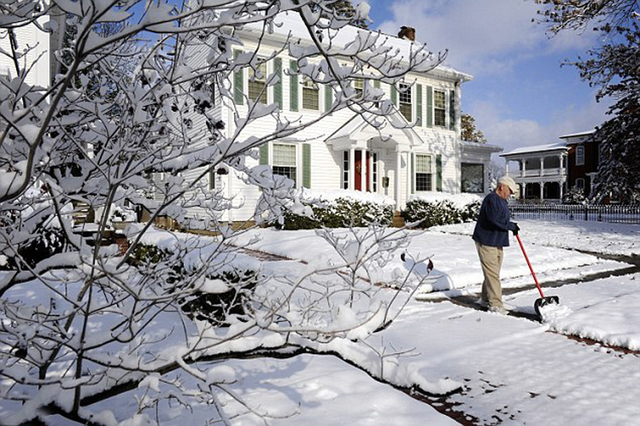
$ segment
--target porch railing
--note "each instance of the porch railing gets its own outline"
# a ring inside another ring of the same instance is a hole
[[[628,205],[574,205],[552,204],[515,204],[510,204],[510,208],[512,219],[537,219],[560,220],[573,220],[596,221],[615,223],[619,223],[640,224],[640,204]]]

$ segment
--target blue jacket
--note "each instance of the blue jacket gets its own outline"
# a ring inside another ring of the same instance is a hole
[[[483,201],[473,235],[473,240],[483,245],[497,247],[502,247],[509,246],[509,240],[508,231],[515,230],[515,223],[511,222],[509,209],[507,201],[494,192],[492,192],[485,197]]]

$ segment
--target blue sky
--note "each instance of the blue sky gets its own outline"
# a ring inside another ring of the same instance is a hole
[[[596,89],[580,80],[578,70],[571,66],[559,66],[566,59],[576,59],[579,55],[586,56],[586,51],[596,44],[594,31],[580,33],[566,32],[551,38],[546,32],[546,26],[532,22],[538,7],[533,0],[367,0],[371,7],[370,17],[372,21],[370,28],[394,35],[402,25],[415,27],[417,41],[424,42],[431,51],[449,50],[447,64],[474,76],[474,80],[462,86],[462,110],[475,116],[477,127],[485,133],[489,142],[503,147],[505,152],[518,147],[559,142],[558,136],[592,129],[606,119],[607,102],[595,103]]]

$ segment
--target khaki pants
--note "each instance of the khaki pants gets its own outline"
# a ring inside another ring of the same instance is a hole
[[[500,272],[503,259],[503,251],[502,247],[495,247],[483,245],[476,242],[476,247],[481,264],[484,277],[482,288],[482,297],[483,301],[488,302],[489,306],[503,307],[502,300],[502,292],[500,278]]]

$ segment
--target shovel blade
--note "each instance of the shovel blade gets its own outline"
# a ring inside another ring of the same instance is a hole
[[[555,304],[555,305],[559,304],[559,297],[557,296],[548,296],[541,298],[537,299],[534,303],[534,308],[539,317],[540,316],[541,316],[540,312],[540,308],[546,306],[546,305]]]

